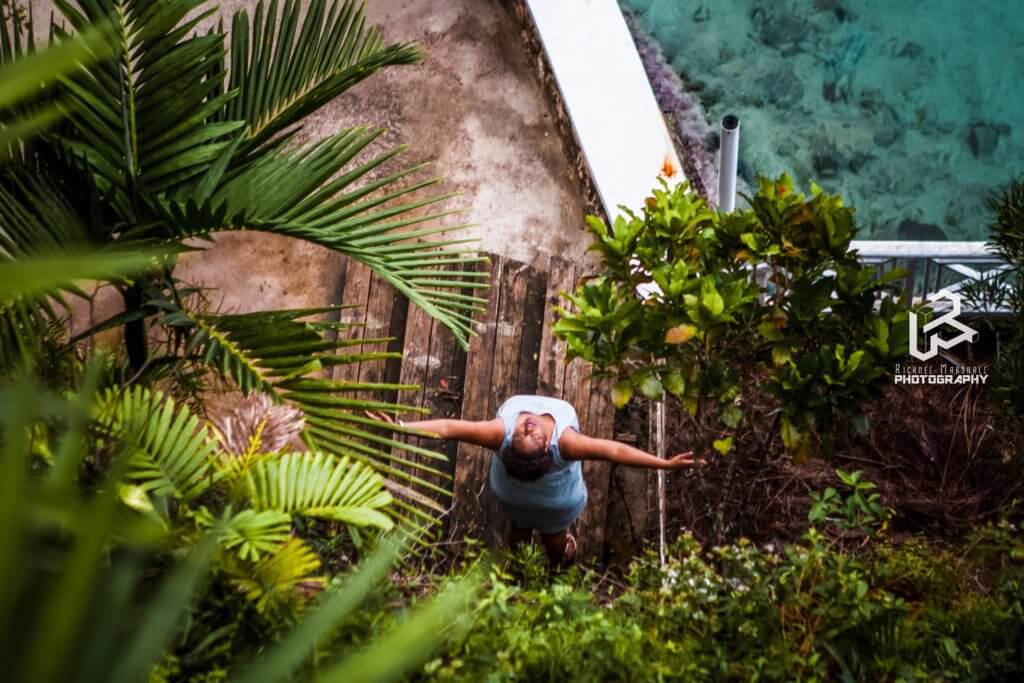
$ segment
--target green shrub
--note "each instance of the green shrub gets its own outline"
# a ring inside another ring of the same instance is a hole
[[[859,430],[867,429],[861,405],[883,386],[888,364],[908,352],[906,313],[889,298],[876,310],[876,298],[900,272],[894,271],[879,280],[849,247],[856,233],[852,209],[813,185],[810,198],[796,192],[788,175],[773,180],[761,178],[750,209],[723,215],[712,211],[683,183],[671,189],[664,183],[647,199],[641,215],[627,210],[609,226],[595,216],[587,219],[595,238],[592,248],[602,255],[602,272],[566,296],[575,309],[561,309],[554,333],[567,341],[568,357],[582,357],[615,379],[612,398],[621,408],[635,392],[655,401],[670,393],[679,399],[706,434],[736,433],[744,419],[744,404],[758,385],[765,385],[781,401],[781,437],[796,460],[805,460],[815,453],[831,454],[833,425],[847,419]],[[717,438],[713,447],[725,454],[732,448],[732,437]],[[645,298],[637,290],[653,283],[658,289]]]
[[[980,528],[977,539],[960,548],[940,548],[920,538],[897,544],[881,540],[859,555],[846,552],[814,528],[800,542],[780,548],[758,548],[743,539],[733,545],[705,548],[689,534],[673,543],[664,568],[652,552],[636,560],[612,599],[599,598],[597,588],[612,579],[572,572],[545,583],[516,584],[510,575],[495,570],[475,611],[475,625],[464,638],[451,640],[445,654],[426,664],[416,680],[475,681],[577,681],[622,680],[651,681],[1011,680],[1024,673],[1021,649],[1024,621],[1021,605],[1021,542],[1009,525]],[[980,587],[973,577],[988,577]]]

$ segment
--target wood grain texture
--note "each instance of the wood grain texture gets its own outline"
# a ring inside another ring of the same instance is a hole
[[[453,489],[453,505],[448,524],[448,538],[458,544],[468,537],[494,541],[497,535],[488,531],[498,526],[497,539],[501,535],[507,522],[501,510],[484,511],[482,500],[491,498],[487,485],[489,454],[481,448],[468,444],[460,443],[457,448]],[[471,339],[466,365],[461,418],[467,420],[483,420],[491,417],[490,406],[492,390],[491,381],[498,335],[499,306],[503,297],[509,294],[502,289],[502,274],[504,259],[492,255],[490,266],[490,285],[488,303],[478,325],[479,334]],[[490,519],[484,518],[487,512],[494,516]]]

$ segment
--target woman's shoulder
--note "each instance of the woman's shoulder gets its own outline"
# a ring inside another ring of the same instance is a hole
[[[576,411],[571,404],[563,399],[554,397],[534,394],[519,394],[508,397],[502,405],[503,408],[515,406],[526,410],[533,408],[540,408],[546,410],[556,409]]]

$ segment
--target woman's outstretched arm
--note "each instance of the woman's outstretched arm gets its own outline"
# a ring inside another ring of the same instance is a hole
[[[702,464],[702,461],[694,460],[692,451],[678,454],[666,459],[661,459],[654,455],[620,442],[588,436],[567,428],[559,439],[559,449],[564,458],[571,460],[604,460],[630,466],[659,469],[678,469]]]
[[[386,414],[379,412],[366,411],[367,416],[397,424],[406,429],[413,429],[424,433],[423,436],[444,439],[452,439],[495,450],[500,447],[504,439],[504,422],[499,418],[482,421],[476,421],[456,419],[437,419],[403,422],[398,422]]]

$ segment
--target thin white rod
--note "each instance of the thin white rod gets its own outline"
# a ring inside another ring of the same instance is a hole
[[[666,516],[665,471],[660,468],[657,472],[657,494],[659,529],[659,556],[660,564],[663,568],[666,563]],[[656,454],[658,458],[665,459],[665,412],[664,401],[658,401],[655,405],[655,430]]]

